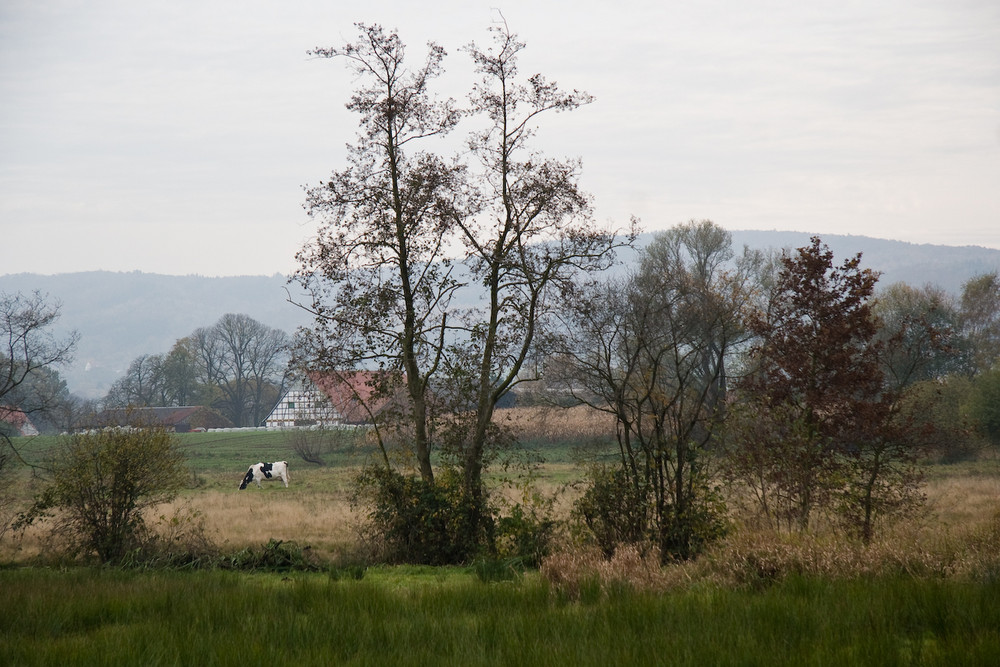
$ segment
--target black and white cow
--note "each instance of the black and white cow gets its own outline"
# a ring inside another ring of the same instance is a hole
[[[250,482],[255,482],[259,488],[262,488],[261,481],[274,480],[280,479],[286,488],[288,487],[288,477],[287,462],[281,460],[280,462],[266,463],[260,462],[250,466],[239,487],[240,490],[245,489]]]

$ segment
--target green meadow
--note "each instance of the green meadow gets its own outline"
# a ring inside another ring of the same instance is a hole
[[[865,549],[824,532],[805,538],[759,532],[738,517],[733,537],[694,563],[653,570],[636,561],[599,563],[573,550],[554,555],[548,567],[505,578],[485,576],[479,566],[443,568],[359,565],[349,478],[374,451],[360,438],[326,454],[324,467],[299,460],[286,432],[242,431],[178,435],[192,472],[191,484],[155,524],[176,531],[180,540],[203,536],[214,544],[217,567],[124,568],[86,567],[53,551],[42,529],[0,537],[0,586],[5,593],[0,613],[0,665],[803,665],[1000,665],[1000,462],[994,457],[928,469],[928,506],[921,516],[886,533],[884,541]],[[543,459],[534,479],[546,492],[554,492],[581,475],[580,456],[602,456],[600,433],[564,438],[540,430],[525,438]],[[245,466],[260,460],[289,460],[292,483],[287,490],[277,484],[237,491]],[[296,556],[308,552],[313,571],[271,566],[240,568],[237,564],[269,555],[265,544],[283,544]],[[40,487],[26,468],[18,469],[6,491],[18,502]],[[42,462],[57,439],[38,438],[16,442],[28,462]]]
[[[658,595],[626,588],[567,600],[534,573],[510,582],[484,583],[463,569],[370,568],[360,580],[323,574],[238,574],[230,572],[133,572],[104,569],[8,569],[0,571],[5,600],[0,625],[3,664],[20,665],[602,665],[1000,665],[1000,581],[973,584],[902,576],[844,580],[792,577],[760,591],[700,584]]]

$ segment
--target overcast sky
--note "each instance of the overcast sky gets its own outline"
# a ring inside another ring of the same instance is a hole
[[[460,97],[474,79],[462,46],[474,40],[485,45],[499,6],[511,29],[527,43],[519,67],[594,95],[596,102],[576,112],[550,116],[540,127],[538,142],[550,156],[582,158],[584,187],[593,195],[597,221],[625,223],[634,214],[648,231],[706,217],[729,229],[770,229],[873,236],[922,243],[1000,247],[1000,3],[995,0],[802,0],[698,2],[617,0],[534,1],[343,2],[339,0],[162,0],[0,0],[0,273],[102,270],[214,275],[269,274],[294,270],[294,254],[314,229],[302,209],[303,187],[344,166],[344,145],[355,137],[356,121],[343,107],[354,84],[341,61],[308,59],[306,49],[352,42],[358,20],[398,29],[415,66],[430,39],[447,48],[445,88]]]

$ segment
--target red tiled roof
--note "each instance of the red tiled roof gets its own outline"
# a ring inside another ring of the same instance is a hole
[[[371,421],[371,414],[376,414],[383,410],[391,399],[391,395],[381,395],[385,387],[379,387],[380,383],[403,379],[403,376],[373,371],[357,371],[325,372],[313,371],[308,373],[309,380],[326,395],[334,409],[341,415],[341,419],[347,423],[363,423]]]
[[[19,428],[23,427],[28,421],[27,415],[20,409],[10,406],[0,406],[0,422],[11,424]]]

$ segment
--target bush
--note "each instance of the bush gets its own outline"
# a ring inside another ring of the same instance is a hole
[[[58,448],[50,466],[52,480],[19,522],[22,527],[38,519],[54,519],[53,533],[65,539],[74,553],[94,553],[103,563],[120,563],[128,553],[140,547],[145,528],[143,513],[146,509],[173,499],[187,478],[183,456],[171,434],[160,426],[136,428],[117,428],[75,435]]]
[[[642,550],[656,546],[664,562],[696,558],[709,546],[726,535],[728,528],[725,518],[726,507],[718,492],[702,484],[691,484],[688,489],[687,507],[679,512],[676,505],[666,502],[657,512],[656,495],[651,487],[642,481],[637,481],[621,467],[596,467],[591,471],[587,488],[575,507],[575,514],[584,523],[588,532],[607,558],[612,557],[620,545],[636,545]]]
[[[584,524],[606,558],[610,558],[620,544],[634,544],[649,541],[648,495],[644,488],[636,489],[623,469],[615,467],[596,467],[590,471],[588,487],[575,506],[575,514]]]
[[[188,508],[175,510],[171,516],[160,515],[155,523],[146,526],[136,537],[137,546],[126,554],[120,564],[124,567],[136,569],[164,569],[168,568],[199,569],[214,568],[219,558],[219,550],[206,534],[204,519],[200,512]]]
[[[485,494],[481,493],[478,499],[470,496],[463,487],[461,476],[452,470],[446,469],[439,473],[434,484],[381,467],[371,467],[360,474],[356,481],[355,504],[368,505],[367,525],[363,529],[363,536],[373,548],[376,558],[388,562],[433,565],[465,564],[471,562],[480,553],[493,551],[493,514],[485,504]]]
[[[537,568],[543,559],[549,552],[557,524],[551,517],[551,506],[540,509],[534,505],[513,504],[508,513],[497,520],[497,556],[508,561],[516,561],[524,567]]]
[[[248,547],[235,553],[222,557],[218,563],[220,569],[247,571],[265,570],[270,571],[319,571],[324,568],[311,556],[311,550],[309,546],[301,547],[295,542],[278,540],[272,538],[259,550]]]
[[[356,447],[359,440],[359,432],[363,437],[364,431],[357,431],[351,428],[296,428],[287,432],[285,439],[290,449],[306,462],[321,466],[327,465],[326,456],[340,452],[350,452]],[[297,420],[296,426],[301,426]]]

